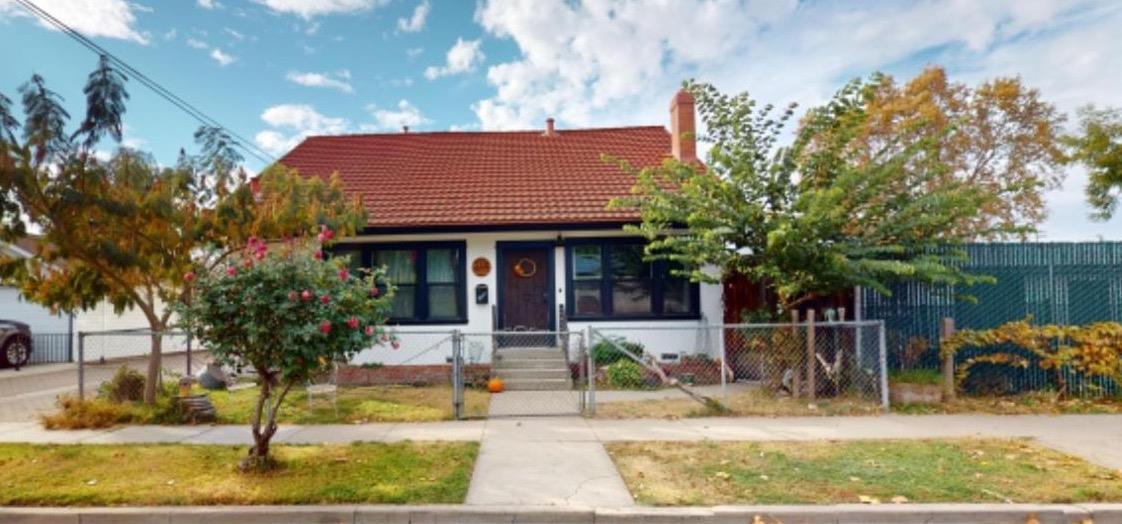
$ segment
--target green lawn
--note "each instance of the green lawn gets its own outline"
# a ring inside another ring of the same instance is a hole
[[[274,450],[281,467],[267,473],[241,473],[236,466],[247,450],[239,446],[181,445],[54,445],[0,444],[0,505],[65,506],[275,504],[364,503],[412,504],[463,503],[478,448],[476,443],[417,442],[386,444],[358,444],[334,446],[276,446]]]
[[[366,386],[362,387],[342,387],[338,389],[337,400],[338,416],[333,408],[330,398],[320,395],[314,396],[310,406],[304,389],[295,389],[290,392],[280,412],[279,422],[297,424],[384,422],[420,422],[453,419],[452,390],[450,386]],[[213,391],[207,392],[216,408],[220,423],[249,424],[258,391],[253,388],[230,392],[224,391]],[[488,409],[490,394],[477,389],[466,389],[464,416],[469,417],[485,416]]]
[[[290,392],[281,408],[279,419],[280,423],[293,424],[391,422],[422,422],[453,419],[451,386],[369,386],[365,387],[340,387],[337,394],[337,414],[329,397],[317,395],[310,404],[303,388],[295,388]],[[49,429],[79,429],[104,428],[122,424],[172,424],[180,422],[179,415],[173,410],[170,398],[161,398],[155,407],[129,402],[115,403],[103,398],[80,401],[72,397],[62,397],[59,402],[59,411],[42,417],[43,425]],[[206,391],[216,408],[219,423],[238,424],[249,424],[258,390],[253,388],[234,391]],[[464,416],[469,418],[486,416],[491,394],[476,389],[465,389]]]
[[[915,441],[730,442],[679,443],[657,442],[608,444],[608,450],[637,502],[656,505],[784,504],[819,504],[873,502],[980,502],[1058,503],[1122,501],[1122,482],[1117,472],[1019,440],[978,440],[966,439]]]

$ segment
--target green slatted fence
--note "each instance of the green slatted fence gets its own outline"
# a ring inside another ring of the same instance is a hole
[[[958,329],[986,329],[1031,315],[1040,324],[1080,325],[1098,321],[1122,321],[1122,242],[1097,242],[1093,243],[1004,243],[972,244],[965,247],[970,260],[962,265],[968,272],[993,276],[998,282],[954,290],[911,283],[895,284],[892,296],[884,296],[867,289],[861,293],[863,319],[884,319],[887,328],[890,368],[937,368],[940,318],[952,316]],[[1037,369],[1017,370],[996,367],[992,369],[976,369],[976,375],[987,375],[990,380],[978,387],[1017,392],[1049,387],[1050,378]],[[1075,394],[1122,394],[1122,388],[1100,377],[1069,377]],[[953,291],[964,292],[977,297],[977,303],[955,301]],[[988,348],[975,348],[961,354],[959,358],[968,358],[972,353],[985,352]]]

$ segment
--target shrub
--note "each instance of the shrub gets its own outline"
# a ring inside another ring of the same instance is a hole
[[[64,395],[59,397],[57,404],[60,410],[56,413],[42,416],[41,421],[46,429],[98,429],[111,427],[116,425],[135,421],[135,411],[133,405],[113,402],[104,398],[98,398],[87,400],[81,400],[71,395]]]
[[[989,330],[961,330],[942,341],[940,349],[942,359],[953,358],[963,349],[968,347],[988,349],[985,353],[971,356],[956,363],[956,381],[959,387],[965,387],[974,367],[1006,366],[1018,369],[1027,369],[1033,366],[1051,374],[1058,394],[1062,399],[1068,394],[1067,373],[1073,371],[1090,376],[1105,377],[1122,384],[1122,324],[1115,322],[1098,322],[1082,326],[1034,325],[1030,317],[1024,320],[1009,322]],[[1007,384],[971,378],[974,390],[995,391],[1007,389]],[[1009,351],[1010,345],[1022,351]]]
[[[610,386],[622,389],[638,389],[642,387],[644,382],[644,371],[641,365],[629,359],[619,360],[608,366],[605,373],[607,382]]]
[[[622,346],[629,351],[640,357],[644,354],[645,348],[641,343],[627,340],[621,337],[612,337],[607,340],[602,340],[593,346],[592,351],[593,362],[597,366],[607,366],[628,358],[625,353],[619,350],[616,345]]]
[[[143,399],[144,389],[146,380],[144,375],[137,371],[121,365],[110,380],[102,384],[99,390],[99,394],[108,401],[118,403],[139,401]]]

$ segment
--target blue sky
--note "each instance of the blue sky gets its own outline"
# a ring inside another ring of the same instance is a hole
[[[954,80],[974,82],[1000,75],[1019,75],[1065,112],[1087,103],[1122,106],[1122,43],[1115,28],[1122,27],[1122,3],[1114,1],[988,0],[940,0],[893,2],[622,0],[480,0],[37,0],[40,5],[227,126],[278,156],[307,134],[397,131],[404,125],[423,130],[510,129],[537,127],[550,115],[563,127],[667,123],[667,100],[684,77],[710,80],[726,91],[747,90],[763,102],[819,104],[847,79],[879,70],[906,78],[931,62],[946,65]],[[7,51],[0,73],[0,91],[14,99],[18,86],[37,71],[64,97],[75,118],[82,114],[81,85],[97,58],[71,40],[26,16],[13,0],[0,0],[0,47]],[[127,117],[126,142],[170,163],[180,147],[192,148],[191,135],[198,123],[133,81]],[[1085,175],[1074,169],[1063,187],[1049,194],[1050,217],[1040,238],[1056,240],[1122,239],[1122,217],[1106,224],[1089,222],[1082,196]],[[260,169],[261,162],[250,160],[249,169]]]

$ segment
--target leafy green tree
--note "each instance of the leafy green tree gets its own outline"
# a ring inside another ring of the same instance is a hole
[[[1093,208],[1092,217],[1099,220],[1109,220],[1117,210],[1119,198],[1122,197],[1122,110],[1105,108],[1100,109],[1090,105],[1079,109],[1079,134],[1065,137],[1065,142],[1071,149],[1071,159],[1082,164],[1089,170],[1088,183],[1085,190],[1088,202]]]
[[[365,270],[359,275],[350,275],[344,258],[324,259],[318,242],[290,242],[273,250],[257,239],[250,239],[246,249],[228,257],[224,263],[186,275],[193,291],[191,299],[176,306],[188,327],[218,361],[237,369],[252,368],[260,379],[260,388],[251,423],[254,443],[242,465],[242,469],[260,469],[268,467],[270,442],[277,430],[277,414],[290,390],[321,373],[328,373],[336,363],[349,361],[355,354],[381,340],[388,341],[383,325],[392,307],[381,270]],[[331,241],[332,232],[325,228],[319,235],[320,241]]]
[[[120,140],[127,80],[103,59],[86,86],[87,116],[73,135],[66,134],[67,115],[60,96],[50,90],[38,74],[21,87],[24,116],[23,141],[17,140],[18,123],[11,115],[9,99],[0,94],[0,241],[14,242],[34,228],[42,237],[36,256],[29,260],[0,260],[0,277],[14,281],[28,299],[56,310],[73,311],[91,308],[106,300],[118,313],[134,308],[141,310],[152,332],[145,400],[154,403],[161,366],[161,335],[169,326],[172,312],[168,305],[182,300],[186,291],[182,276],[194,268],[198,253],[237,251],[253,235],[276,239],[325,223],[347,235],[365,222],[360,203],[343,195],[338,179],[305,178],[276,165],[260,175],[259,190],[255,191],[238,165],[240,158],[230,141],[206,141],[219,133],[204,129],[199,132],[205,152],[221,159],[189,158],[173,167],[160,167],[150,156],[121,147],[108,161],[91,153],[104,135]],[[208,263],[221,263],[221,256]]]
[[[676,261],[694,281],[715,282],[722,276],[709,271],[713,265],[724,273],[740,273],[771,287],[778,294],[780,311],[794,307],[815,293],[827,293],[860,285],[888,294],[890,281],[908,279],[938,284],[971,284],[979,279],[961,271],[953,264],[965,255],[955,247],[975,234],[961,234],[995,196],[976,185],[944,176],[946,168],[931,151],[938,143],[931,137],[891,144],[860,160],[849,154],[868,116],[864,108],[870,84],[854,81],[837,93],[830,103],[808,112],[790,145],[780,145],[781,138],[794,113],[794,105],[777,113],[771,105],[759,108],[746,92],[727,96],[709,84],[688,82],[685,87],[694,95],[707,132],[699,138],[711,144],[705,166],[670,159],[658,166],[637,170],[623,163],[622,167],[638,177],[631,197],[614,200],[612,207],[639,209],[642,223],[628,228],[648,238],[647,256]],[[993,232],[1005,232],[1004,225],[996,224]]]

